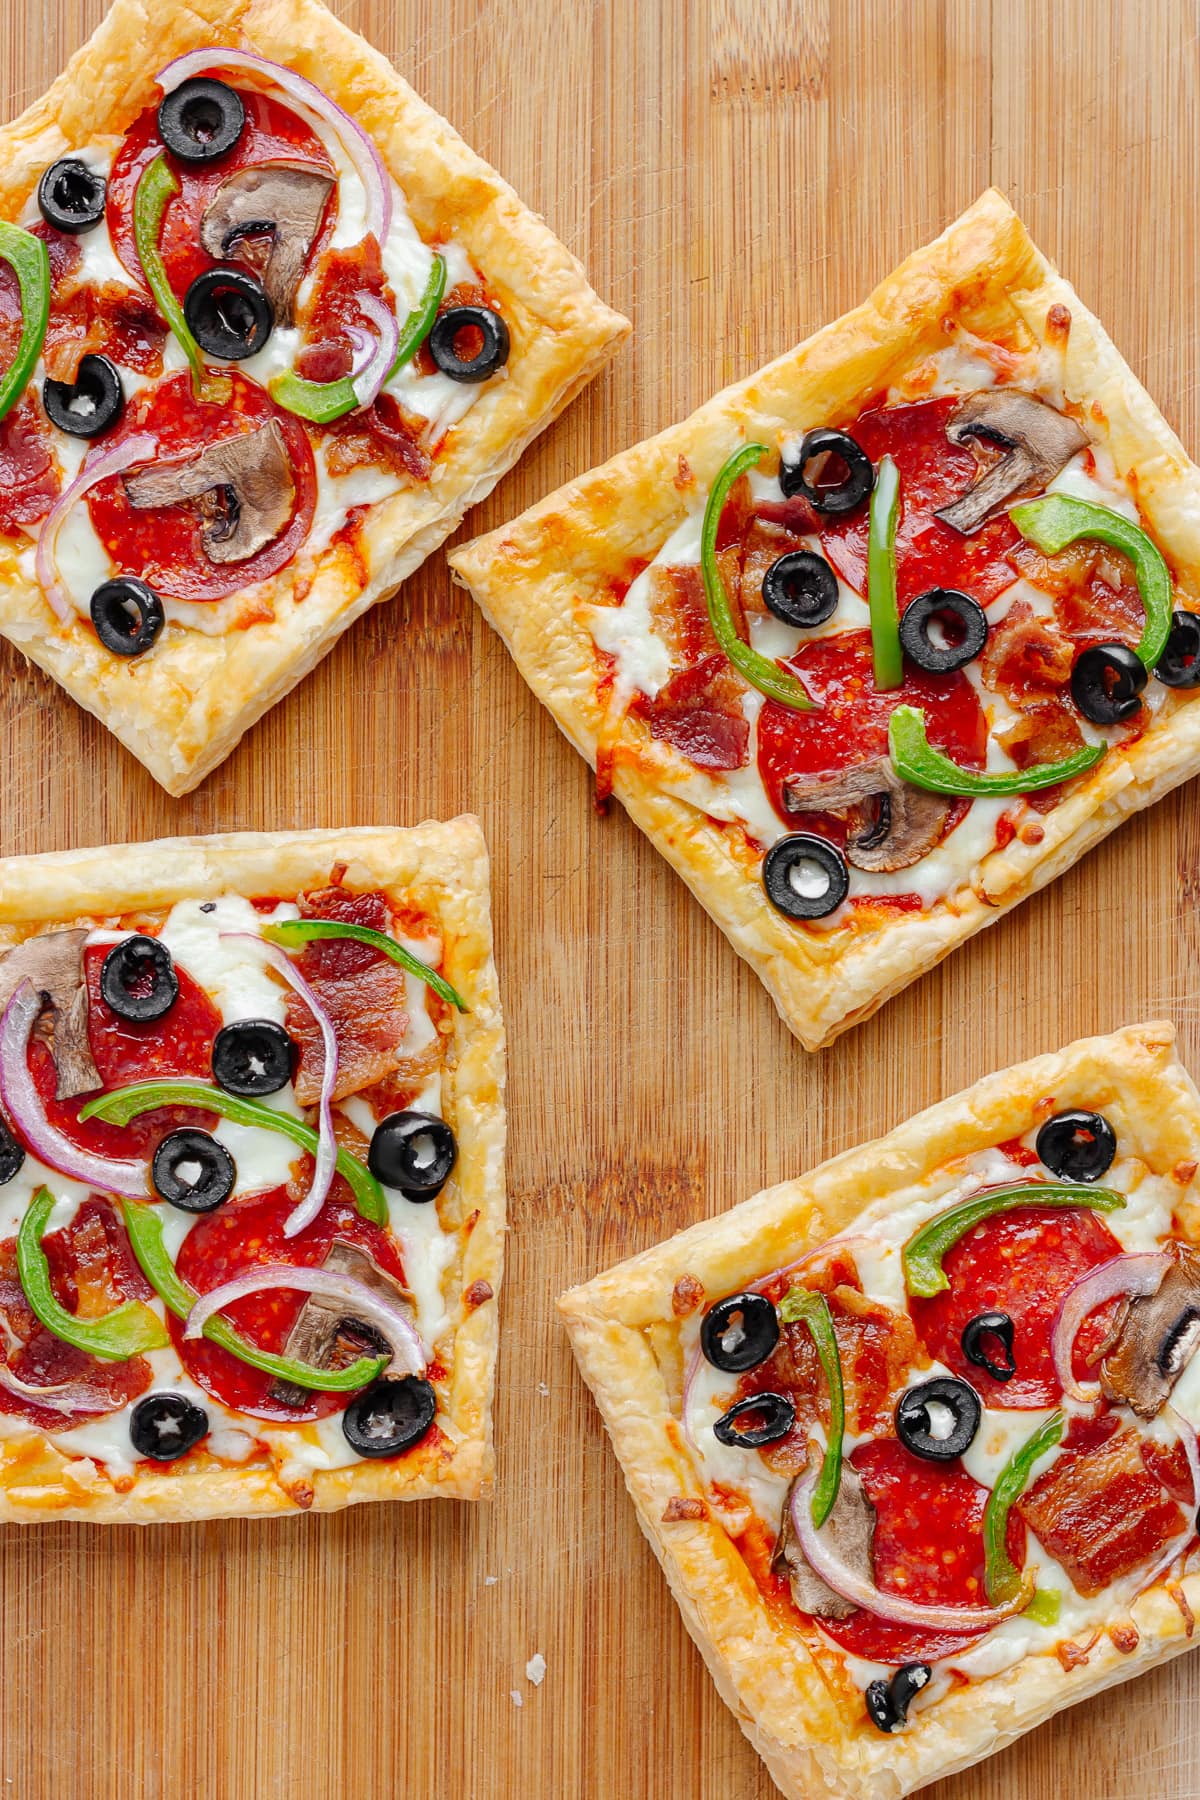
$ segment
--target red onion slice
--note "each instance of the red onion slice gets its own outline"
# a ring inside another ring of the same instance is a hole
[[[816,1466],[794,1485],[791,1503],[791,1520],[801,1548],[811,1567],[837,1595],[881,1619],[940,1632],[955,1632],[990,1629],[1023,1609],[1031,1597],[1031,1585],[1027,1577],[1015,1599],[997,1608],[924,1605],[882,1590],[850,1568],[813,1523],[811,1501],[821,1467],[818,1459]]]
[[[38,539],[35,563],[36,577],[51,608],[62,623],[68,624],[78,615],[62,582],[56,558],[57,537],[70,512],[86,492],[98,483],[135,465],[153,459],[157,449],[155,438],[146,433],[139,433],[114,446],[88,454],[74,481],[64,490],[47,516]]]
[[[41,996],[26,979],[14,992],[0,1020],[0,1097],[6,1111],[37,1158],[59,1173],[107,1194],[139,1199],[151,1196],[146,1162],[108,1159],[75,1145],[48,1120],[28,1066],[28,1047],[31,1033],[43,1006]]]
[[[70,1382],[43,1387],[23,1381],[5,1363],[0,1363],[0,1387],[49,1411],[59,1413],[69,1419],[106,1410],[102,1402],[98,1406],[96,1396],[75,1382]]]
[[[377,346],[368,364],[352,382],[361,410],[370,406],[378,396],[394,364],[399,344],[399,323],[394,313],[377,296],[363,291],[356,296],[358,306],[371,320],[378,334]]]
[[[188,1314],[184,1335],[188,1340],[201,1337],[205,1322],[238,1300],[268,1290],[284,1289],[308,1293],[345,1303],[347,1317],[359,1320],[381,1332],[392,1348],[395,1368],[404,1374],[420,1374],[428,1362],[422,1339],[400,1306],[385,1299],[360,1280],[319,1267],[296,1267],[284,1265],[264,1265],[252,1269],[203,1295]]]
[[[376,336],[357,324],[346,324],[344,330],[352,345],[352,360],[350,372],[352,380],[360,376],[368,366],[376,352],[377,344]]]
[[[332,1023],[312,988],[301,975],[283,949],[251,933],[220,933],[222,940],[245,942],[256,946],[310,1010],[320,1030],[323,1048],[323,1066],[319,1110],[318,1146],[312,1182],[307,1194],[289,1215],[284,1226],[284,1237],[294,1237],[318,1216],[327,1198],[336,1168],[337,1146],[332,1117],[332,1097],[339,1066],[338,1044]]]
[[[1167,1268],[1168,1258],[1161,1251],[1118,1256],[1079,1277],[1064,1295],[1055,1319],[1051,1345],[1056,1376],[1064,1393],[1077,1401],[1086,1402],[1096,1399],[1100,1391],[1099,1383],[1079,1384],[1073,1375],[1073,1345],[1086,1318],[1101,1305],[1117,1297],[1141,1297],[1155,1292]]]
[[[392,204],[389,180],[378,151],[368,134],[321,89],[286,66],[247,51],[217,45],[183,54],[166,65],[155,78],[166,94],[188,79],[214,69],[242,69],[264,76],[303,108],[307,108],[332,130],[355,170],[366,196],[366,230],[374,234],[381,247],[385,244],[391,226]]]
[[[1166,1410],[1170,1412],[1184,1448],[1193,1487],[1192,1512],[1186,1515],[1188,1521],[1184,1532],[1171,1542],[1139,1586],[1139,1596],[1155,1585],[1181,1556],[1197,1533],[1194,1508],[1200,1503],[1200,1451],[1195,1430],[1190,1423],[1175,1407],[1168,1405]]]

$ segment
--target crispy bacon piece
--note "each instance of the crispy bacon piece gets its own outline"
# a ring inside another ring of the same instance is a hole
[[[1074,647],[1053,618],[1036,615],[1028,600],[1016,599],[1005,617],[991,632],[981,659],[981,669],[985,683],[1019,706],[1031,693],[1041,694],[1061,688],[1069,681],[1074,657]]]
[[[630,710],[644,718],[654,736],[671,744],[700,768],[728,770],[744,766],[748,758],[749,726],[740,704],[743,685],[718,648],[709,622],[700,571],[695,567],[654,568],[651,575],[651,609],[656,629],[668,645],[675,671],[653,699],[637,696]],[[739,608],[740,575],[727,560],[734,552],[724,551],[727,587],[736,616]]]
[[[0,531],[11,535],[24,525],[32,524],[45,518],[58,494],[60,483],[56,463],[32,393],[26,393],[0,424]]]
[[[762,595],[763,580],[768,569],[782,556],[803,547],[800,539],[780,526],[756,518],[751,521],[743,542],[743,554],[739,586],[742,611],[763,613],[767,610]]]
[[[1098,1593],[1116,1579],[1149,1564],[1183,1527],[1183,1514],[1144,1466],[1138,1431],[1126,1427],[1093,1447],[1066,1450],[1018,1503],[1019,1512],[1046,1550],[1063,1565],[1078,1592],[1087,1598]]]
[[[1074,714],[1060,698],[1054,697],[1045,700],[1032,702],[1023,707],[1020,718],[999,735],[999,741],[1019,768],[1023,770],[1035,765],[1063,759],[1082,747],[1084,740]]]
[[[382,465],[398,475],[408,474],[415,480],[424,482],[430,478],[432,463],[421,442],[425,422],[408,413],[392,395],[384,393],[364,412],[351,412],[323,429],[331,440],[326,453],[327,466],[332,474],[341,475],[361,466]]]
[[[344,939],[308,943],[296,962],[331,1020],[338,1043],[339,1070],[333,1097],[338,1100],[383,1080],[401,1065],[408,1018],[404,972],[391,960],[368,945]],[[338,920],[387,932],[392,921],[386,896],[378,892],[356,894],[341,888],[327,888],[299,897],[302,917]],[[294,1091],[301,1105],[315,1105],[320,1095],[323,1055],[320,1033],[307,1007],[296,996],[288,995],[286,1026],[300,1048]]]

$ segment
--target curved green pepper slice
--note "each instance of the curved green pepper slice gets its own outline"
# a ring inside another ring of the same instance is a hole
[[[39,1188],[21,1221],[16,1238],[17,1270],[23,1293],[36,1317],[56,1338],[88,1354],[110,1361],[122,1361],[144,1352],[167,1347],[171,1341],[159,1317],[141,1301],[127,1301],[100,1318],[80,1319],[62,1307],[52,1292],[49,1264],[40,1243],[55,1201],[47,1187]]]
[[[287,410],[314,423],[327,424],[358,408],[360,401],[350,376],[326,383],[309,381],[288,369],[271,380],[269,387],[272,397]],[[443,256],[435,254],[427,284],[415,307],[410,311],[401,328],[396,355],[388,375],[388,381],[413,357],[433,325],[445,290],[446,266]]]
[[[286,949],[301,946],[307,942],[322,939],[352,939],[371,946],[423,981],[446,1002],[461,1012],[469,1011],[465,1001],[451,984],[387,934],[367,927],[345,922],[314,919],[297,919],[262,926],[262,936]]]
[[[1070,495],[1054,493],[1012,507],[1008,515],[1025,538],[1046,555],[1055,554],[1081,540],[1095,540],[1126,554],[1133,566],[1135,579],[1145,612],[1145,625],[1135,652],[1146,667],[1152,669],[1161,657],[1171,628],[1172,586],[1168,567],[1158,547],[1141,527],[1109,508]]]
[[[160,312],[182,347],[191,370],[194,395],[203,402],[219,402],[228,398],[232,388],[228,376],[209,371],[168,279],[160,244],[163,217],[168,201],[180,192],[179,182],[167,160],[165,152],[160,152],[144,170],[138,181],[134,196],[133,215],[135,246],[148,285]]]
[[[985,1553],[985,1584],[989,1603],[999,1606],[1014,1598],[1020,1587],[1021,1575],[1010,1558],[1006,1543],[1008,1519],[1012,1507],[1026,1489],[1033,1466],[1045,1452],[1060,1442],[1066,1426],[1066,1414],[1060,1409],[1047,1418],[1013,1453],[997,1478],[986,1506],[983,1525]],[[1062,1598],[1052,1590],[1044,1590],[1035,1595],[1026,1611],[1038,1622],[1049,1624],[1056,1619]]]
[[[139,1082],[98,1096],[80,1109],[80,1120],[96,1117],[122,1126],[149,1110],[165,1107],[191,1107],[213,1112],[232,1122],[266,1129],[288,1137],[315,1157],[319,1142],[318,1132],[304,1122],[260,1104],[197,1081],[181,1080]],[[337,1169],[351,1187],[359,1214],[377,1224],[385,1224],[388,1216],[386,1200],[379,1185],[368,1169],[345,1149],[338,1148]]]
[[[907,1291],[916,1297],[929,1297],[948,1289],[950,1284],[942,1268],[942,1258],[957,1241],[978,1224],[1000,1212],[1027,1207],[1086,1208],[1107,1213],[1125,1208],[1125,1196],[1114,1190],[1060,1182],[1027,1182],[988,1189],[933,1218],[907,1241],[901,1253]]]
[[[20,338],[12,362],[0,378],[0,421],[6,416],[26,387],[41,351],[49,319],[51,280],[48,252],[45,241],[15,224],[0,220],[0,256],[12,269],[18,282],[22,320]]]
[[[321,1370],[307,1363],[259,1349],[245,1340],[226,1319],[216,1315],[205,1322],[203,1335],[242,1361],[283,1381],[318,1391],[343,1392],[362,1388],[377,1378],[387,1365],[388,1357],[362,1357],[339,1371]],[[161,1220],[152,1207],[125,1199],[122,1208],[130,1243],[143,1274],[170,1311],[181,1320],[187,1318],[199,1295],[180,1278],[165,1247]]]
[[[728,660],[751,686],[784,705],[798,711],[816,710],[816,705],[797,678],[744,642],[738,634],[721,573],[716,560],[716,544],[722,512],[735,481],[767,455],[765,446],[750,443],[729,458],[719,473],[708,496],[703,520],[701,543],[701,568],[709,618],[718,644]]]
[[[889,719],[889,749],[893,765],[899,777],[924,790],[965,797],[1013,796],[1043,789],[1079,775],[1093,767],[1106,753],[1106,744],[1087,745],[1058,762],[1038,765],[1023,771],[977,771],[964,768],[928,743],[925,716],[921,709],[905,705],[896,706]]]
[[[900,641],[896,578],[895,542],[899,513],[900,482],[897,467],[889,455],[880,460],[870,500],[868,543],[868,598],[875,684],[880,691],[898,688],[903,683],[903,662]]]
[[[811,1509],[814,1526],[819,1529],[828,1517],[836,1501],[840,1485],[845,1425],[844,1389],[838,1349],[831,1313],[825,1296],[802,1288],[792,1288],[779,1304],[778,1315],[785,1322],[804,1322],[811,1336],[828,1386],[830,1405],[830,1426],[821,1471],[812,1494]]]

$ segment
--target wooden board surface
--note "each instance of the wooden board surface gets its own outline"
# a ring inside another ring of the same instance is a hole
[[[808,1058],[783,1030],[762,990],[628,820],[593,815],[587,771],[541,712],[437,554],[394,603],[369,616],[193,797],[173,803],[108,736],[8,647],[0,653],[0,850],[33,852],[180,832],[399,822],[475,808],[493,845],[500,967],[511,1034],[511,1221],[497,1420],[500,1488],[491,1506],[429,1504],[283,1522],[133,1529],[7,1528],[0,1539],[0,1800],[585,1800],[766,1800],[775,1790],[714,1691],[668,1597],[552,1312],[564,1285],[884,1128],[989,1070],[1081,1034],[1168,1013],[1199,1076],[1200,830],[1194,786],[1139,818],[1062,880],[824,1054]],[[473,517],[480,530],[684,411],[838,313],[995,181],[1097,312],[1193,452],[1200,450],[1196,196],[1200,135],[1196,0],[490,0],[347,0],[342,9],[550,222],[638,327],[630,348]],[[1199,1657],[1082,1708],[937,1793],[938,1799],[1194,1800],[1200,1794]],[[0,82],[9,112],[35,98],[102,14],[101,0],[2,0]],[[547,1659],[540,1689],[523,1674],[535,1651]]]

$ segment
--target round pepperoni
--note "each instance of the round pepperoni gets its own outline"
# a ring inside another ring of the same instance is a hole
[[[403,1283],[404,1271],[397,1247],[386,1231],[361,1218],[344,1183],[339,1178],[316,1221],[292,1238],[284,1236],[284,1225],[296,1203],[285,1187],[233,1200],[198,1220],[184,1240],[177,1261],[178,1275],[202,1295],[254,1267],[274,1263],[310,1266],[322,1264],[335,1237],[350,1240],[370,1254],[380,1267]],[[344,1409],[352,1395],[312,1391],[300,1406],[290,1406],[270,1396],[275,1377],[254,1368],[207,1340],[183,1340],[183,1322],[170,1318],[171,1335],[188,1372],[199,1385],[229,1407],[265,1419],[314,1420]],[[222,1314],[251,1344],[280,1354],[307,1295],[278,1288],[239,1300]]]
[[[188,371],[181,371],[158,385],[142,389],[127,406],[122,420],[105,442],[112,447],[137,433],[149,433],[157,443],[156,462],[187,462],[212,444],[276,420],[283,434],[295,491],[291,517],[281,532],[250,559],[222,565],[209,560],[202,547],[203,514],[196,503],[136,509],[128,499],[122,475],[115,475],[93,487],[85,497],[93,526],[118,570],[135,572],[159,593],[194,601],[212,601],[240,591],[277,573],[291,560],[309,532],[316,503],[316,475],[309,439],[300,421],[275,405],[267,391],[241,372],[230,372],[230,398],[217,402],[196,399]]]
[[[922,1604],[953,1607],[986,1605],[983,1518],[990,1493],[957,1463],[939,1465],[917,1459],[895,1439],[882,1439],[858,1446],[849,1458],[877,1512],[873,1548],[876,1586]],[[969,1646],[981,1633],[932,1633],[859,1611],[840,1621],[820,1620],[820,1628],[850,1653],[868,1660],[893,1665],[916,1659],[930,1661]],[[1008,1552],[1018,1569],[1025,1559],[1025,1528],[1014,1512],[1008,1521]]]
[[[948,1251],[942,1262],[950,1287],[932,1298],[913,1300],[909,1306],[916,1330],[930,1355],[972,1383],[988,1407],[1022,1409],[1052,1407],[1062,1399],[1049,1345],[1054,1319],[1065,1292],[1081,1275],[1120,1254],[1120,1245],[1098,1215],[1087,1208],[1061,1210],[1031,1206],[997,1214],[970,1231]],[[961,1332],[978,1313],[998,1310],[1006,1312],[1013,1318],[1016,1373],[1007,1383],[998,1382],[963,1355]],[[1074,1367],[1078,1380],[1095,1379],[1092,1357],[1106,1336],[1115,1302],[1087,1319],[1076,1341]]]

